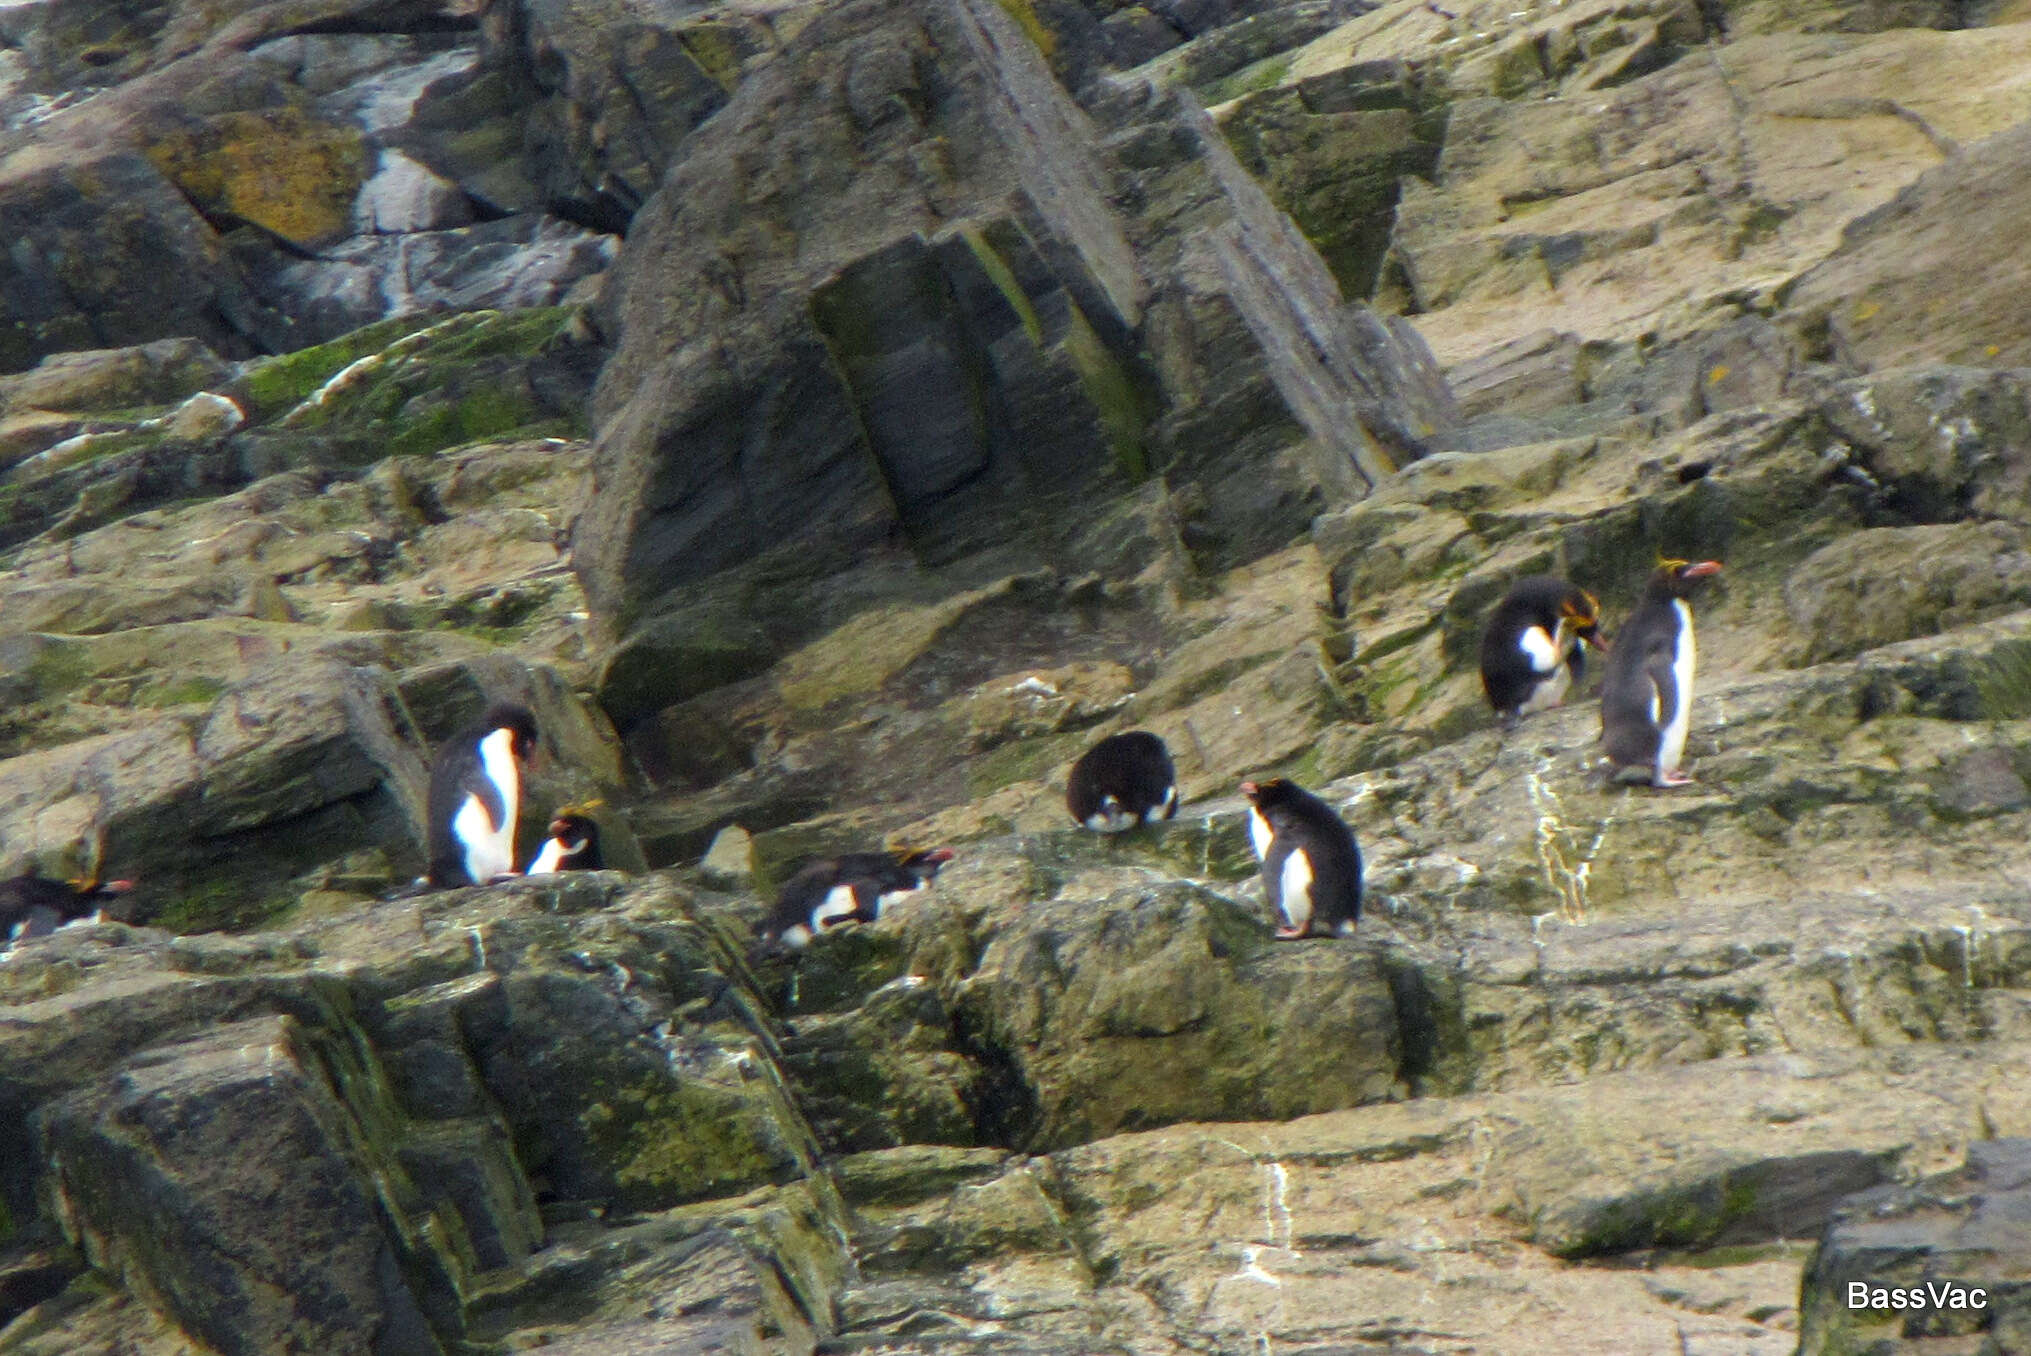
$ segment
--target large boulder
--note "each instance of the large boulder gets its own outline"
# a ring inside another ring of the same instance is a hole
[[[444,1266],[443,1257],[407,1257],[393,1214],[396,1199],[417,1194],[393,1161],[377,1161],[372,1140],[337,1095],[300,1029],[286,1018],[272,1017],[225,1025],[190,1042],[160,1048],[138,1057],[121,1075],[54,1101],[38,1118],[39,1148],[53,1167],[48,1189],[66,1228],[94,1263],[221,1353],[340,1351],[436,1356],[443,1348],[403,1275],[405,1267]],[[373,1086],[371,1072],[354,1086]]]
[[[441,1352],[478,1340],[608,1351],[624,1340],[810,1350],[845,1273],[844,1215],[776,1065],[769,1022],[747,978],[723,905],[662,881],[624,893],[616,877],[592,875],[502,889],[448,893],[255,939],[179,938],[112,925],[34,941],[0,967],[0,1125],[11,1236],[38,1250],[4,1262],[10,1285],[63,1293],[7,1339],[150,1344],[163,1317],[215,1352]],[[652,1291],[671,1306],[645,1315],[639,1297]]]
[[[1136,104],[1112,146],[1052,80],[1030,38],[998,5],[931,0],[906,7],[847,4],[821,16],[744,81],[637,219],[604,306],[621,340],[597,395],[598,487],[578,537],[580,571],[596,609],[624,629],[657,610],[674,587],[779,549],[786,558],[900,535],[920,560],[940,560],[1006,538],[1006,516],[1024,503],[1022,538],[1077,551],[1093,505],[1153,473],[1198,485],[1199,544],[1217,558],[1256,553],[1422,446],[1451,412],[1414,336],[1348,310],[1315,254],[1276,213],[1189,101]],[[748,492],[723,492],[737,463]],[[757,230],[774,213],[796,226]]]
[[[1839,359],[1864,369],[1933,363],[2020,367],[2031,361],[2031,344],[2027,344],[2021,257],[1995,247],[1992,229],[2021,213],[2025,163],[2031,156],[2031,127],[2020,125],[1969,145],[1965,151],[1913,181],[1891,201],[1849,224],[1835,250],[1788,289],[1784,301],[1797,322],[1819,335]]]
[[[1545,328],[1648,346],[1783,304],[1811,332],[1840,343],[1859,324],[1878,338],[1837,349],[1880,366],[1899,362],[2008,362],[2008,287],[1963,306],[1939,306],[1913,332],[1911,316],[1952,282],[1895,262],[1909,246],[1905,224],[1938,219],[1938,242],[1925,248],[1958,278],[2008,276],[2009,263],[1959,257],[1995,233],[1953,230],[1942,205],[1969,182],[1976,214],[2009,215],[2008,137],[1962,166],[1960,151],[2023,121],[2031,111],[2015,75],[2027,38],[2020,25],[1931,32],[1961,23],[1933,6],[1924,28],[1904,27],[1896,7],[1838,6],[1839,18],[1790,6],[1701,7],[1677,2],[1460,5],[1391,0],[1278,60],[1270,86],[1221,109],[1229,131],[1281,202],[1339,259],[1361,258],[1354,281],[1417,317],[1434,350],[1450,365],[1488,353]],[[1377,276],[1357,252],[1378,228],[1390,232],[1389,259]],[[1413,170],[1443,118],[1443,148],[1428,175]],[[1950,349],[1939,335],[1984,332]],[[1359,219],[1339,211],[1362,194]]]
[[[2007,1353],[2031,1340],[2031,1257],[2027,1257],[2024,1222],[2031,1209],[2031,1140],[2005,1135],[1969,1143],[1964,1165],[1910,1184],[1885,1184],[1843,1200],[1826,1227],[1802,1280],[1800,1354],[1816,1356],[1861,1349],[1903,1356],[1958,1337],[1977,1353]]]
[[[193,337],[224,353],[244,352],[241,333],[258,325],[261,308],[211,227],[138,151],[117,151],[50,165],[25,156],[0,166],[0,226],[15,245],[0,273],[5,299],[0,305],[0,370],[21,371],[54,352],[140,343],[175,336]]]

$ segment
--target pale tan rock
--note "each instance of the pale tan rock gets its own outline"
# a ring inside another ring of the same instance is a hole
[[[745,829],[733,824],[716,834],[700,863],[700,872],[709,883],[729,888],[745,888],[754,879],[753,838]]]
[[[1787,310],[1802,325],[1824,331],[1827,343],[1839,359],[1866,369],[1945,362],[2004,367],[2031,365],[2031,315],[2026,302],[2031,266],[2002,240],[2026,212],[2025,167],[2031,160],[2031,130],[2019,127],[1969,146],[1965,154],[1921,177],[1878,213],[1856,222],[1825,260],[1804,274],[1786,297]]]

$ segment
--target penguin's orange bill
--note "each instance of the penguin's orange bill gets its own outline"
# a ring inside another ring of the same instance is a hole
[[[1723,567],[1720,562],[1708,560],[1696,563],[1681,571],[1683,578],[1699,578],[1706,577],[1719,573]]]

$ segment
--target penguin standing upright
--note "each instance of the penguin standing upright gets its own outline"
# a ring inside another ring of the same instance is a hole
[[[1351,933],[1358,921],[1362,900],[1362,859],[1352,831],[1328,803],[1281,777],[1258,783],[1244,782],[1240,788],[1251,803],[1248,826],[1269,901],[1279,921],[1274,934],[1280,938]]]
[[[599,840],[599,827],[590,812],[598,806],[594,804],[562,807],[556,811],[549,824],[545,841],[524,872],[530,876],[572,870],[601,870],[604,866]]]
[[[534,755],[538,736],[534,715],[519,705],[499,704],[490,708],[479,722],[442,743],[434,758],[427,802],[430,884],[442,888],[485,883],[516,873],[515,838],[521,803],[523,767]]]
[[[1704,580],[1722,570],[1717,561],[1664,560],[1650,576],[1638,608],[1619,631],[1606,662],[1601,691],[1602,737],[1617,781],[1646,782],[1657,787],[1681,786],[1692,781],[1680,768],[1689,727],[1697,651],[1689,595]]]
[[[133,882],[122,879],[97,885],[88,881],[58,882],[35,876],[32,870],[0,882],[0,931],[9,941],[48,934],[69,923],[90,919],[101,913],[110,899],[133,889]]]
[[[1105,737],[1090,748],[1073,766],[1068,782],[1067,805],[1073,818],[1087,828],[1103,833],[1117,833],[1160,818],[1169,819],[1175,814],[1179,799],[1174,765],[1163,739],[1147,731],[1130,731]]]
[[[1537,575],[1518,580],[1493,610],[1480,643],[1480,671],[1486,697],[1506,729],[1525,715],[1560,705],[1568,691],[1584,674],[1584,645],[1600,648],[1598,603],[1590,594],[1555,576]]]
[[[950,849],[920,850],[899,847],[891,852],[846,854],[809,863],[790,878],[758,930],[763,944],[779,943],[800,949],[819,933],[850,921],[872,922],[893,902],[927,887],[942,866],[955,856]]]

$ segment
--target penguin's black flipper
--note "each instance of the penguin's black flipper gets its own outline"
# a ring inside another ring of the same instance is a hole
[[[500,829],[506,818],[506,806],[498,788],[491,777],[487,776],[482,765],[476,760],[460,783],[462,789],[479,800],[491,826],[496,830]]]
[[[1653,723],[1660,733],[1669,727],[1677,716],[1680,698],[1672,654],[1665,646],[1654,646],[1647,655],[1644,671],[1656,696]]]

